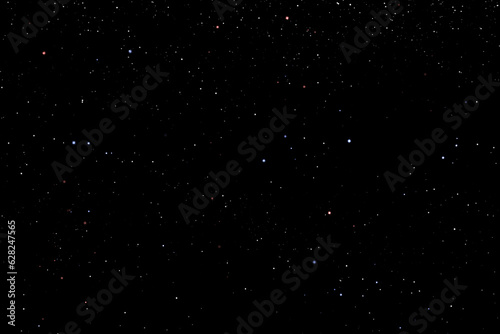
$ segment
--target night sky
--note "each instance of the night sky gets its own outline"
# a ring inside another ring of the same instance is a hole
[[[401,1],[387,26],[364,47],[356,47],[355,26],[364,31],[373,11],[387,10],[388,1],[219,1],[68,1],[32,38],[23,37],[23,25],[33,29],[33,14],[42,10],[37,1],[6,1],[1,6],[3,35],[0,74],[0,132],[2,184],[0,237],[3,278],[10,278],[7,260],[8,221],[16,221],[16,327],[8,325],[9,284],[2,285],[3,328],[9,333],[246,333],[318,334],[323,333],[496,333],[499,327],[498,282],[499,164],[500,52],[499,1]],[[399,157],[408,160],[416,141],[428,140],[437,127],[448,138],[391,189],[386,175],[398,175]],[[428,309],[433,300],[455,295],[445,282],[456,279],[465,288],[434,318],[410,324],[413,313]],[[236,171],[218,193],[197,198],[207,206],[195,209],[193,188],[202,192],[212,173],[225,172],[230,161]],[[318,238],[335,244],[325,261],[314,261],[315,269],[305,278],[289,272],[317,251]],[[268,300],[276,288],[287,298],[255,327],[247,316],[258,309],[252,302]],[[453,106],[478,93],[489,96],[462,117]],[[100,298],[111,289],[117,291],[106,306],[88,307],[87,298]],[[65,161],[68,152],[89,149],[93,150],[72,167]],[[82,132],[103,128],[109,130],[92,145]],[[340,46],[343,42],[358,50],[346,58]],[[195,211],[186,220],[179,206]],[[294,276],[300,287],[282,278]],[[13,47],[13,34],[24,40]],[[142,101],[129,100],[133,90]],[[65,170],[58,178],[54,165]],[[282,131],[267,131],[273,123]]]

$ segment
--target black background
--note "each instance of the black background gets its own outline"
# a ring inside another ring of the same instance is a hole
[[[40,9],[35,1],[5,3],[1,5],[3,35],[0,90],[2,96],[0,137],[3,199],[0,233],[7,233],[7,220],[16,220],[17,312],[15,333],[57,333],[72,319],[82,326],[82,333],[236,333],[236,318],[254,310],[252,300],[268,299],[273,288],[285,288],[280,275],[312,253],[317,237],[331,235],[341,246],[296,292],[287,292],[287,300],[255,333],[399,333],[402,329],[416,334],[407,317],[440,295],[446,278],[469,286],[425,332],[430,333],[460,333],[469,327],[473,333],[490,333],[498,328],[498,259],[497,244],[498,202],[498,90],[456,132],[443,123],[442,113],[474,92],[480,75],[498,80],[498,6],[495,1],[402,2],[404,10],[348,65],[338,45],[344,41],[353,45],[354,26],[362,27],[371,20],[370,11],[384,9],[384,2],[280,1],[244,1],[221,22],[211,2],[162,1],[92,2],[74,0],[65,5],[54,19],[15,54],[7,38],[10,31],[20,34],[22,16],[30,16]],[[243,171],[187,226],[177,207],[182,202],[189,204],[192,187],[201,187],[209,172],[222,170],[230,159],[245,160],[237,151],[238,144],[268,125],[274,108],[298,115],[252,163],[242,163]],[[117,128],[60,184],[51,167],[52,161],[64,162],[66,145],[82,140],[81,130],[95,128],[104,116],[112,119]],[[427,138],[436,126],[445,129],[450,138],[392,194],[383,176],[385,171],[397,172],[399,154],[407,157],[414,148],[413,140]],[[123,122],[108,109],[112,101],[142,82],[146,66],[158,65],[171,75]],[[107,286],[115,268],[137,276],[89,326],[75,312],[77,305]],[[6,285],[2,304],[7,306]]]

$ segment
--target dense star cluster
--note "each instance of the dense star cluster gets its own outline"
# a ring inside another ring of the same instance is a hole
[[[0,84],[1,97],[0,132],[3,204],[0,213],[0,244],[4,282],[2,326],[10,333],[245,333],[334,333],[495,333],[499,326],[498,284],[499,162],[498,113],[500,109],[500,3],[494,0],[464,1],[278,1],[248,0],[158,1],[10,0],[2,3],[3,33]],[[10,274],[7,245],[15,229],[15,274]],[[15,299],[15,328],[7,309]],[[15,287],[15,297],[6,294]]]

